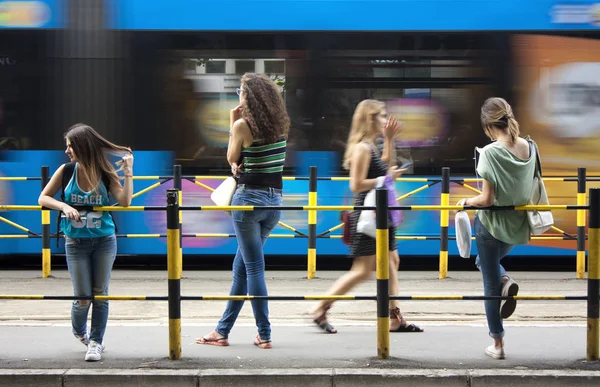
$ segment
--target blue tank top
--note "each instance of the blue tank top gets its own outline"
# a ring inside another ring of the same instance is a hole
[[[66,236],[73,238],[94,238],[107,236],[115,233],[115,225],[111,215],[107,212],[100,212],[80,210],[82,218],[80,221],[71,220],[64,218],[61,219],[61,229]],[[71,179],[65,188],[65,203],[75,208],[85,206],[105,206],[109,205],[109,200],[108,193],[104,184],[101,179],[97,192],[86,192],[81,189],[77,182],[77,176],[78,164],[76,164]]]

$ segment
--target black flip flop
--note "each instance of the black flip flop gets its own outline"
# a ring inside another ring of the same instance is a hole
[[[415,333],[419,333],[424,332],[424,330],[416,325],[414,324],[409,324],[407,325],[403,325],[399,326],[396,330],[390,330],[390,332],[400,332]]]

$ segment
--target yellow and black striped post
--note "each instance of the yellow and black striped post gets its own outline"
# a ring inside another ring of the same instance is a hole
[[[440,210],[440,244],[439,267],[439,279],[443,279],[447,277],[448,269],[448,236],[449,214],[449,210]],[[442,167],[442,181],[441,202],[441,206],[449,206],[450,175],[450,168],[446,167]]]
[[[599,359],[600,339],[600,272],[600,188],[590,189],[589,202],[590,202],[589,217],[589,248],[588,271],[588,295],[587,314],[588,318],[587,325],[587,342],[586,359],[590,361]]]
[[[169,189],[167,192],[167,247],[168,272],[168,303],[169,325],[169,360],[178,360],[182,358],[181,343],[181,292],[180,281],[182,273],[182,259],[180,243],[181,238],[180,234],[179,211],[178,199],[179,191],[176,189]]]
[[[576,279],[585,279],[585,255],[586,251],[585,247],[586,243],[585,238],[585,210],[577,210],[577,245],[576,268]],[[577,205],[585,205],[586,201],[586,168],[578,168],[577,201]]]
[[[182,170],[181,165],[174,165],[173,176],[173,188],[178,190],[178,206],[183,206],[182,198],[183,194],[182,189]],[[180,242],[179,246],[182,251],[182,242],[181,235],[183,235],[182,225],[183,219],[183,212],[180,210],[178,216],[179,220]],[[183,255],[182,253],[181,251],[181,255]]]
[[[50,237],[50,210],[46,209],[42,209],[41,213],[42,229],[42,277],[45,278],[49,277],[51,272],[51,260]],[[41,166],[41,189],[43,190],[49,181],[49,166]]]
[[[308,210],[308,250],[307,275],[308,279],[313,279],[316,275],[316,240],[317,242],[316,234],[317,212],[313,210]],[[309,206],[317,206],[317,166],[310,166],[309,183],[309,195],[308,200]]]
[[[386,188],[378,188],[376,191],[376,259],[377,305],[377,353],[379,359],[385,359],[389,358],[390,337],[389,336],[389,241],[388,218],[388,193]]]

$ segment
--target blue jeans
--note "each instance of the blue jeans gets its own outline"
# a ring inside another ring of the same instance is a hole
[[[514,246],[500,241],[493,237],[480,221],[477,215],[474,221],[474,229],[476,240],[477,249],[479,254],[476,259],[476,265],[482,273],[484,288],[484,296],[501,296],[501,292],[502,284],[501,280],[502,276],[507,276],[506,271],[500,263],[501,259],[505,257]],[[500,314],[500,300],[484,300],[486,316],[491,337],[501,339],[504,335],[504,331],[502,321]]]
[[[233,281],[229,295],[243,295],[268,296],[264,274],[265,268],[263,247],[266,240],[280,219],[281,210],[259,210],[257,211],[232,211],[233,224],[238,243],[238,248],[233,263]],[[270,188],[264,190],[250,189],[239,185],[232,199],[231,205],[271,206],[280,206],[282,202],[281,190]],[[268,300],[252,300],[251,303],[259,335],[262,340],[271,340],[271,329],[268,317]],[[225,311],[215,330],[224,337],[228,336],[243,306],[244,301],[228,301]]]
[[[66,238],[66,258],[75,296],[107,295],[112,267],[115,260],[117,249],[116,235],[95,238]],[[83,303],[79,300],[74,300],[71,314],[72,322],[72,330],[74,334],[83,335],[87,332],[87,321],[90,304],[93,304],[91,324],[90,339],[102,344],[108,318],[109,308],[109,301],[99,301],[95,300],[90,303]]]

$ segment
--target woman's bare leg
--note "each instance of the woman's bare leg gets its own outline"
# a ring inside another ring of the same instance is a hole
[[[355,257],[351,269],[339,278],[336,281],[327,292],[328,295],[344,295],[358,284],[367,280],[372,276],[372,271],[375,261],[375,255],[369,256]],[[313,316],[317,318],[325,314],[327,310],[334,302],[333,300],[321,300],[313,310]]]
[[[398,274],[400,259],[397,250],[389,251],[389,295],[391,296],[395,296],[399,295],[399,287]],[[401,322],[397,319],[390,319],[390,330],[396,330],[400,326]],[[390,300],[389,305],[390,305],[390,309],[399,308],[400,306],[399,300]]]

